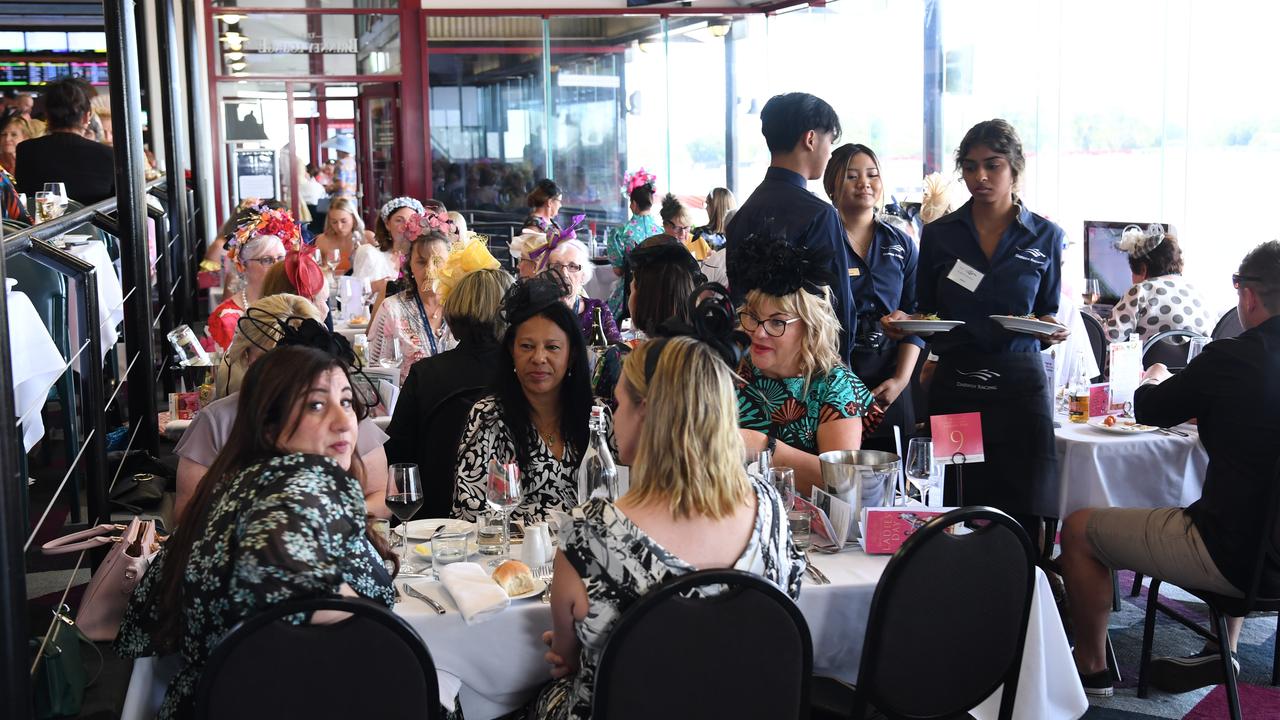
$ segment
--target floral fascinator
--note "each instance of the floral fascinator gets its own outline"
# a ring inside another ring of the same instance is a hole
[[[562,243],[576,239],[576,231],[580,229],[585,219],[585,213],[573,216],[571,223],[563,229],[551,228],[547,234],[545,243],[529,252],[529,259],[535,261],[539,270],[543,270],[548,266],[551,253]]]
[[[1125,227],[1120,238],[1115,244],[1116,249],[1123,251],[1136,260],[1145,257],[1161,245],[1166,236],[1165,227],[1159,224],[1150,224],[1144,229],[1137,225],[1130,225]]]
[[[262,203],[241,209],[239,221],[225,244],[227,256],[233,260],[237,259],[242,247],[254,238],[263,235],[274,235],[281,239],[287,251],[298,251],[302,243],[301,229],[289,210],[272,208]]]

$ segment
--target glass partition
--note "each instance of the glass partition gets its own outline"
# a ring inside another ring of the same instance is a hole
[[[218,42],[214,43],[219,74],[241,76],[263,75],[284,76],[343,76],[400,73],[399,17],[395,15],[295,14],[255,14],[247,16],[215,15]],[[226,23],[228,17],[238,18],[234,24]]]

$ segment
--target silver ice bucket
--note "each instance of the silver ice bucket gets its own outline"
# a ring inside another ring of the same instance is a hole
[[[841,450],[825,452],[819,455],[821,474],[826,491],[852,505],[853,520],[849,539],[857,539],[860,533],[858,527],[864,507],[893,506],[894,494],[899,475],[900,459],[898,455],[889,452],[869,450]]]

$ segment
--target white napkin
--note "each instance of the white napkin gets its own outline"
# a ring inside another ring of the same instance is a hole
[[[449,564],[439,569],[440,580],[455,602],[468,625],[479,623],[500,612],[509,606],[510,600],[503,588],[493,581],[479,564],[468,562]]]

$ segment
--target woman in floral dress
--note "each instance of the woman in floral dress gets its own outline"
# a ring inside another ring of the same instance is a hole
[[[607,255],[616,275],[624,278],[626,261],[631,251],[648,237],[662,233],[662,227],[659,221],[651,215],[655,190],[651,181],[640,184],[630,191],[629,195],[631,218],[625,225],[613,229],[607,236]],[[626,280],[616,283],[608,300],[608,307],[614,318],[625,317],[626,303]]]

